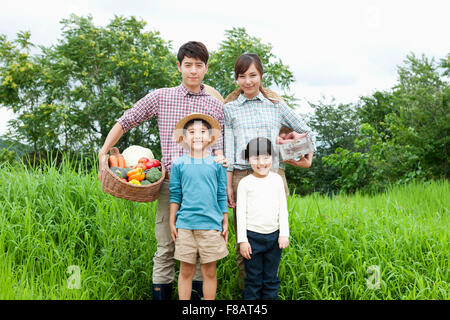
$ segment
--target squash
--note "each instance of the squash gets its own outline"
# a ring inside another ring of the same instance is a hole
[[[125,149],[122,153],[123,156],[125,160],[125,166],[128,167],[134,168],[138,163],[139,159],[143,158],[141,157],[145,157],[150,160],[154,159],[153,153],[150,149],[142,147],[143,146],[132,145]]]

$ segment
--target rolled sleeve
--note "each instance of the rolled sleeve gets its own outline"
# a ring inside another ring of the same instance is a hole
[[[138,101],[137,101],[133,107],[125,111],[123,115],[117,120],[122,126],[124,132],[126,132],[133,128],[138,126],[144,121],[158,114],[158,109],[159,104],[158,93],[158,89],[148,94]]]
[[[289,127],[293,130],[298,133],[306,133],[310,137],[313,143],[314,149],[316,152],[316,135],[311,129],[301,118],[295,111],[290,108],[284,103],[280,103],[280,107],[281,113],[282,124]]]

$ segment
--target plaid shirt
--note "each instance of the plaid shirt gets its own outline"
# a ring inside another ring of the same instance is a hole
[[[141,99],[131,108],[126,111],[117,121],[123,126],[124,133],[139,125],[144,121],[155,116],[157,117],[160,137],[162,156],[162,161],[168,172],[170,172],[172,160],[189,152],[182,147],[174,140],[173,135],[176,124],[179,120],[191,113],[201,113],[209,115],[217,119],[223,130],[224,123],[223,104],[218,100],[209,95],[205,90],[203,85],[201,85],[201,91],[197,93],[190,92],[182,83],[180,86],[169,88],[158,89],[149,93]],[[213,147],[209,148],[209,152],[216,150],[223,150],[223,134]]]
[[[276,139],[279,134],[282,125],[290,128],[299,133],[309,133],[315,145],[315,135],[296,113],[283,102],[274,104],[260,93],[252,99],[248,99],[242,94],[235,100],[224,105],[225,125],[225,156],[229,163],[228,171],[249,169],[250,165],[242,156],[242,151],[245,150],[248,143],[251,139],[258,137],[264,137],[270,139],[275,152],[273,164],[273,168],[284,168],[284,164],[279,161],[279,149],[276,143]]]

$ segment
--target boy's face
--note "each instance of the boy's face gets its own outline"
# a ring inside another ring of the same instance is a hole
[[[185,131],[183,138],[184,142],[189,146],[191,152],[203,152],[212,141],[212,138],[208,129],[207,126],[200,121],[194,121],[194,123],[188,126]]]
[[[177,60],[177,66],[182,75],[182,81],[185,86],[192,91],[198,89],[208,69],[208,64],[206,64],[198,58],[192,58],[185,56],[181,63]]]
[[[249,163],[254,172],[258,176],[267,176],[272,165],[272,156],[267,154],[268,155],[251,156],[249,159]]]

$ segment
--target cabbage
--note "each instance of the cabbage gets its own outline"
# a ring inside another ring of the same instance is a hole
[[[143,146],[134,145],[125,149],[122,153],[125,159],[125,166],[128,167],[133,167],[137,165],[138,164],[138,160],[143,157],[147,157],[150,160],[154,159],[153,153],[150,149],[142,147]]]

